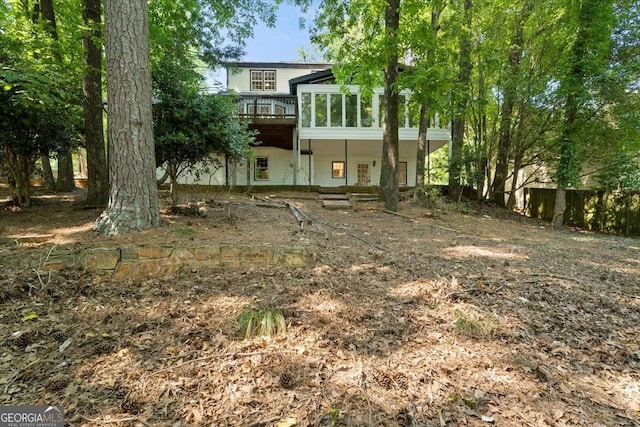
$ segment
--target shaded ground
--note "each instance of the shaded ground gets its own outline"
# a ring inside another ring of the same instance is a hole
[[[403,202],[401,212],[413,219],[383,213],[375,202],[360,205],[357,211],[327,211],[307,194],[281,194],[322,225],[302,233],[288,209],[260,206],[261,200],[214,193],[191,198],[206,216],[164,214],[164,227],[132,236],[108,237],[95,235],[90,228],[100,211],[77,209],[72,200],[40,200],[26,212],[4,207],[0,212],[0,264],[0,404],[64,404],[69,425],[236,426],[317,426],[437,426],[470,425],[531,426],[639,426],[640,414],[640,240],[572,231],[552,232],[543,224],[485,207],[466,207],[466,215],[449,206],[427,210]],[[81,247],[132,243],[155,242],[272,244],[304,248],[317,255],[317,267],[307,270],[191,270],[174,276],[123,283],[77,271],[48,272],[18,262],[21,253],[37,251],[44,257],[53,244]],[[283,308],[288,324],[287,336],[242,340],[237,336],[234,320],[249,305]],[[46,243],[17,244],[6,236],[52,233],[56,236]],[[281,200],[262,193],[261,199]]]

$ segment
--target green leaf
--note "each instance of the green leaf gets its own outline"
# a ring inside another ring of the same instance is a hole
[[[5,83],[2,88],[3,88],[4,91],[9,91],[14,86],[8,83]]]
[[[23,323],[25,321],[29,321],[37,319],[39,317],[36,312],[32,311],[31,311],[25,315],[22,319]]]

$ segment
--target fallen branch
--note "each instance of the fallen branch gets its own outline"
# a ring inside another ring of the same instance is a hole
[[[459,231],[454,229],[438,225],[432,224],[429,226],[441,229],[452,232],[460,234],[463,233]]]
[[[388,210],[383,210],[384,213],[395,215],[409,220],[412,222],[418,222],[417,220],[412,217],[409,216],[401,213]]]
[[[312,224],[319,233],[323,234],[327,240],[329,237],[328,233],[317,219],[315,219],[306,214],[297,206],[291,202],[285,201],[284,203],[291,209],[293,214],[299,220],[297,221],[305,220],[308,224]],[[301,224],[301,231],[302,229],[302,222]]]
[[[252,206],[262,207],[273,208],[282,208],[286,207],[283,204],[275,202],[266,202],[261,201],[257,202],[248,202],[246,203]]]
[[[296,219],[299,225],[300,229],[300,231],[304,232],[304,226],[305,222],[307,222],[311,223],[310,219],[309,218],[304,216],[300,210],[294,205],[292,203],[286,202],[285,203],[288,207],[290,211]]]
[[[131,417],[114,419],[104,420],[100,418],[92,419],[81,414],[80,413],[80,417],[89,422],[93,424],[105,424],[116,423],[136,421],[146,426],[151,427],[151,425],[143,420],[139,417]]]
[[[256,421],[250,424],[246,425],[246,427],[260,427],[279,420],[283,417],[273,417],[273,418]]]

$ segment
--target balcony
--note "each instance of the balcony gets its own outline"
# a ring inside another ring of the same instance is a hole
[[[269,95],[264,95],[248,96],[244,95],[236,101],[237,109],[237,117],[247,120],[256,125],[266,124],[271,125],[295,125],[296,119],[296,110],[297,96]]]

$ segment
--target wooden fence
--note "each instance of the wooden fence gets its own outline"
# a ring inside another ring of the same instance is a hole
[[[623,235],[640,235],[640,192],[613,192],[586,190],[568,190],[566,194],[567,207],[564,217],[565,224],[591,230]],[[525,193],[525,211],[527,216],[551,221],[553,217],[553,211],[555,203],[555,189],[548,189],[526,188]]]

